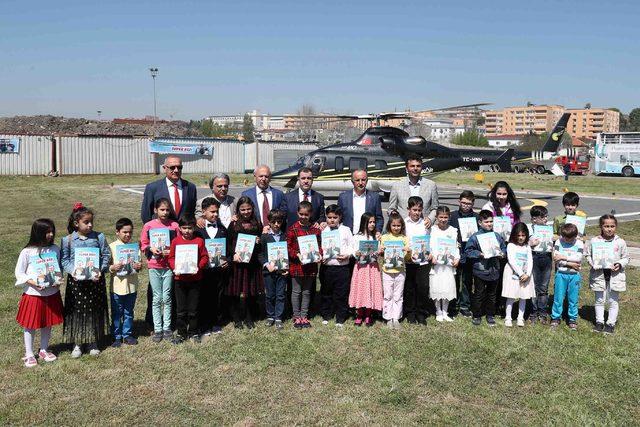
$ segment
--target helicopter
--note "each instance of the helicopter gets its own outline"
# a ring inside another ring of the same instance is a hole
[[[408,154],[416,153],[423,158],[423,176],[430,176],[446,171],[463,167],[474,170],[484,165],[496,165],[500,171],[512,171],[512,162],[518,164],[535,164],[539,167],[550,169],[557,152],[571,113],[562,114],[540,151],[516,151],[512,148],[500,150],[465,148],[452,148],[427,140],[421,136],[412,136],[402,129],[390,126],[380,126],[381,121],[387,121],[391,119],[412,118],[411,112],[396,112],[371,115],[349,116],[334,116],[339,120],[357,120],[364,119],[377,122],[353,141],[333,144],[312,151],[298,159],[293,165],[273,173],[271,179],[289,188],[296,188],[298,170],[305,166],[312,170],[314,178],[314,188],[321,190],[343,190],[353,188],[350,180],[352,171],[359,169],[366,170],[369,178],[368,188],[373,191],[389,192],[394,181],[406,176],[405,159]],[[472,104],[467,106],[451,107],[449,109],[472,107],[485,104]]]

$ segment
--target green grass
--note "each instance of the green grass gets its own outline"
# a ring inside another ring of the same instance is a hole
[[[608,177],[591,175],[583,176],[571,176],[568,182],[564,181],[564,177],[558,177],[550,175],[503,173],[486,172],[482,174],[484,178],[482,182],[478,182],[474,179],[477,172],[445,172],[435,177],[434,182],[467,187],[471,186],[488,188],[497,181],[503,180],[508,182],[516,192],[522,190],[545,191],[564,192],[566,187],[567,191],[572,191],[583,194],[614,196],[633,196],[640,197],[640,180],[636,178]]]
[[[605,337],[591,332],[589,320],[580,319],[578,332],[572,333],[564,326],[554,332],[543,326],[507,329],[502,326],[474,328],[468,320],[457,320],[452,324],[436,325],[433,319],[427,327],[406,327],[397,334],[378,324],[373,328],[322,326],[317,320],[308,331],[294,331],[289,323],[281,334],[260,325],[255,331],[225,329],[223,334],[197,345],[189,343],[176,348],[164,343],[156,346],[143,336],[137,348],[107,349],[97,358],[70,359],[69,348],[60,344],[62,327],[55,327],[51,344],[61,357],[56,363],[27,370],[20,362],[23,350],[21,330],[14,320],[20,292],[13,288],[15,261],[34,218],[45,216],[54,219],[62,237],[66,216],[74,201],[80,200],[96,210],[96,228],[112,238],[112,225],[119,216],[130,216],[139,230],[139,196],[118,192],[95,177],[0,179],[5,209],[0,217],[0,351],[0,424],[136,423],[141,424],[375,424],[636,424],[640,413],[638,404],[640,337],[639,271],[630,268],[628,275],[629,291],[622,296],[619,328],[614,336]],[[581,315],[593,316],[593,294],[584,286],[581,293]],[[136,320],[143,319],[146,298],[142,288],[136,308]]]

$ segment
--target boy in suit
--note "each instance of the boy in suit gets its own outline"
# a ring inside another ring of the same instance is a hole
[[[283,316],[285,304],[288,271],[284,268],[289,266],[287,266],[283,255],[274,261],[269,261],[268,256],[268,244],[281,241],[285,243],[286,239],[282,229],[283,228],[285,215],[283,211],[272,209],[268,215],[269,232],[261,234],[260,241],[262,249],[258,256],[259,261],[262,266],[262,270],[265,287],[265,292],[266,326],[270,327],[275,325],[276,329],[280,330],[283,329]]]

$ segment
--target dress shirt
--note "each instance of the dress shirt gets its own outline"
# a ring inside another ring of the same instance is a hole
[[[225,203],[228,199],[228,195],[223,201],[220,201],[214,196],[215,199],[219,201],[220,205],[219,210],[219,217],[221,222],[224,226],[228,228],[228,227],[231,222],[231,217],[233,216],[233,212],[231,210],[231,204]]]
[[[350,229],[343,225],[338,225],[340,226],[334,229],[328,226],[325,230],[338,230],[339,234],[340,242],[340,255],[352,256],[354,252],[353,249],[353,236]],[[323,262],[324,265],[333,266],[344,266],[349,265],[350,261],[349,258],[344,260],[332,259],[324,261]]]
[[[405,220],[406,235],[409,239],[415,236],[422,236],[428,234],[425,228],[424,218],[420,218],[418,221],[414,221],[408,216]]]
[[[366,189],[361,195],[357,195],[354,189],[353,194],[353,221],[352,232],[354,236],[359,232],[361,219],[362,215],[366,212]]]
[[[182,179],[178,180],[175,184],[172,182],[167,178],[165,180],[166,182],[169,195],[172,205],[175,211],[175,195],[174,186],[177,186],[181,204],[182,207],[182,201],[184,200],[183,196]]]
[[[266,195],[269,206],[269,210],[274,208],[273,203],[273,196],[272,191],[270,186],[265,190],[267,194],[263,194],[263,190],[256,186],[257,196],[256,198],[258,206],[256,208],[258,209],[260,221],[262,220],[263,216],[262,208],[265,195]]]
[[[299,189],[299,202],[305,201],[304,200],[304,194],[305,192],[301,189]],[[310,203],[311,203],[311,190],[308,190],[307,193],[307,198]]]
[[[216,223],[212,223],[207,220],[205,220],[205,229],[207,234],[211,239],[215,238],[216,234],[217,234],[218,228]]]
[[[410,178],[409,181],[409,188],[411,196],[420,196],[420,187],[422,179],[421,176],[416,183],[415,185],[411,184]]]

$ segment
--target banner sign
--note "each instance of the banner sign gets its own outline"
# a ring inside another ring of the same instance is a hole
[[[209,156],[213,155],[213,144],[197,143],[176,143],[170,140],[155,139],[149,142],[149,153],[170,154],[194,155]]]
[[[18,138],[0,138],[0,153],[19,153],[20,139]]]

